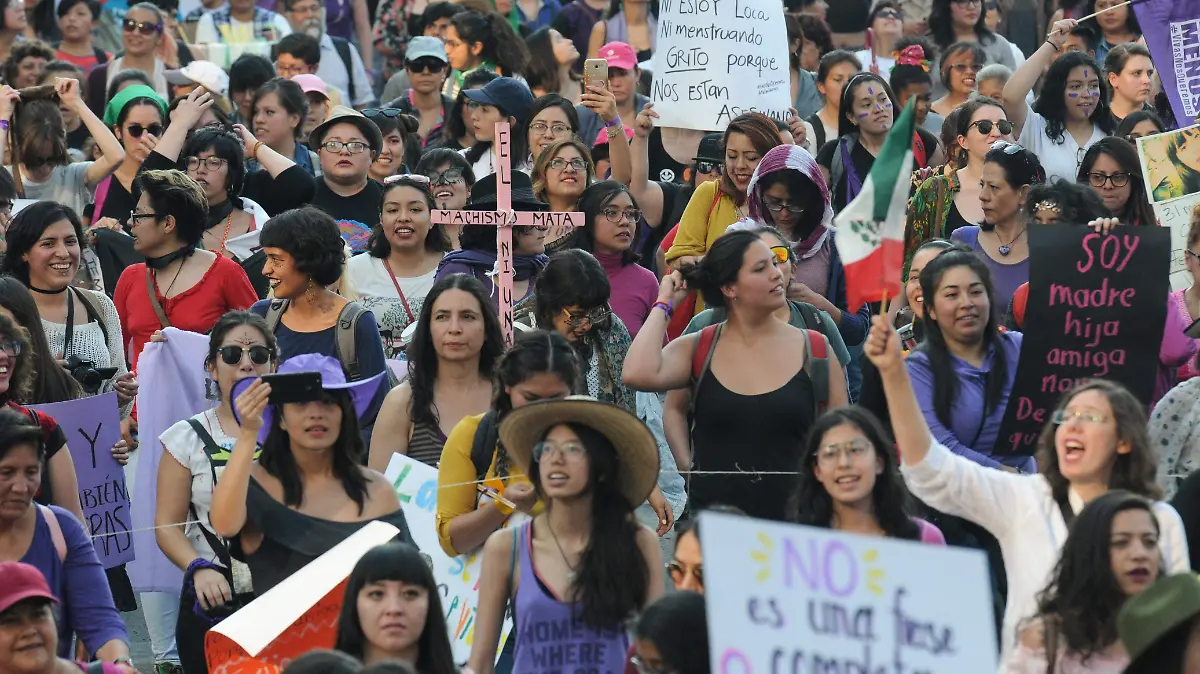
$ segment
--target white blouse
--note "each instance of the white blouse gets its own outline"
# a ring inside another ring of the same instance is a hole
[[[67,292],[78,292],[86,295],[99,314],[98,319],[104,323],[103,331],[97,322],[78,322],[72,328],[72,342],[70,354],[64,353],[66,333],[66,324],[41,320],[47,343],[52,355],[56,357],[61,354],[63,359],[70,355],[76,355],[82,360],[92,361],[97,368],[115,367],[118,371],[114,377],[105,382],[98,393],[106,393],[113,390],[113,382],[121,375],[128,372],[124,355],[123,338],[118,313],[112,300],[104,292],[75,288]],[[79,296],[73,296],[75,321],[88,321],[88,311]],[[123,417],[128,415],[132,402],[121,410]],[[107,342],[104,336],[107,331]]]
[[[394,282],[382,260],[367,254],[361,254],[351,258],[347,263],[342,285],[342,293],[346,298],[358,302],[371,311],[376,318],[387,357],[395,357],[402,348],[401,336],[406,327],[417,322],[426,297],[435,282],[437,268],[418,277],[396,277]]]

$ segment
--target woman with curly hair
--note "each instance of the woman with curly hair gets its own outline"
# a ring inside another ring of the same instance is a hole
[[[1117,488],[1098,497],[1084,508],[1071,528],[1049,583],[1038,596],[1037,612],[1020,626],[1015,646],[1001,667],[1006,674],[1043,674],[1047,672],[1106,674],[1120,674],[1130,660],[1118,634],[1117,618],[1125,602],[1154,584],[1161,574],[1162,556],[1159,548],[1160,526],[1151,503],[1143,497]]]
[[[387,395],[380,412],[378,425],[381,433],[373,436],[369,465],[379,470],[385,470],[393,453],[404,454],[436,468],[449,434],[464,417],[483,414],[490,406],[494,368],[505,350],[499,320],[481,284],[469,275],[456,274],[444,278],[433,286],[423,307],[407,352],[408,379]]]
[[[1110,111],[1109,100],[1101,69],[1096,60],[1082,52],[1069,52],[1059,55],[1076,23],[1073,19],[1056,22],[1043,45],[1013,75],[1003,89],[1003,102],[1010,115],[1019,143],[1037,155],[1045,168],[1048,179],[1074,180],[1077,167],[1087,149],[1093,144],[1114,131],[1115,125]],[[1043,87],[1030,110],[1024,100],[1044,72]]]
[[[595,179],[595,169],[588,146],[577,137],[573,136],[547,145],[535,159],[531,175],[535,196],[550,205],[551,212],[573,212],[582,194]],[[547,246],[560,237],[553,230],[547,237]]]
[[[43,71],[48,62],[55,60],[55,52],[46,44],[38,40],[17,43],[2,64],[3,82],[16,89],[34,87],[41,83]]]
[[[386,371],[386,361],[375,316],[370,310],[329,290],[342,276],[345,264],[344,244],[337,224],[329,215],[312,205],[285,212],[271,219],[261,230],[260,241],[266,260],[263,271],[275,298],[255,302],[250,311],[265,317],[278,342],[281,361],[302,354],[316,354],[336,358],[341,365],[348,382],[368,379]],[[388,387],[380,386],[359,419],[365,438],[369,439],[370,431]],[[343,353],[341,330],[354,329],[352,353]]]
[[[832,410],[821,416],[811,428],[800,463],[798,483],[789,508],[789,519],[799,524],[867,535],[876,535],[943,545],[945,540],[940,530],[930,523],[913,515],[913,504],[900,475],[892,443],[873,414],[857,405]]]

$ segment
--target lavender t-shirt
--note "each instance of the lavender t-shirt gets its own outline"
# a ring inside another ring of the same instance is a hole
[[[989,268],[995,293],[994,304],[992,310],[998,321],[1003,321],[1003,317],[1017,289],[1029,280],[1029,258],[1014,264],[1006,264],[996,261],[987,254],[979,244],[980,226],[964,226],[955,230],[950,237],[952,241],[965,244],[974,250]]]

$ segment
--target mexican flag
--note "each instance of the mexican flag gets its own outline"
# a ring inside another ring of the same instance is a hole
[[[914,156],[912,148],[915,123],[914,105],[911,100],[889,133],[857,197],[834,218],[836,246],[845,269],[849,309],[854,313],[864,303],[881,301],[884,296],[895,297],[900,293],[906,211]]]

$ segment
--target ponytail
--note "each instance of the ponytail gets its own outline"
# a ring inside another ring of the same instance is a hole
[[[700,291],[706,305],[715,308],[727,308],[727,302],[722,289],[736,282],[743,263],[746,250],[754,243],[759,241],[758,235],[749,231],[732,231],[720,236],[709,249],[699,263],[694,265],[683,265],[680,270],[687,287]]]

